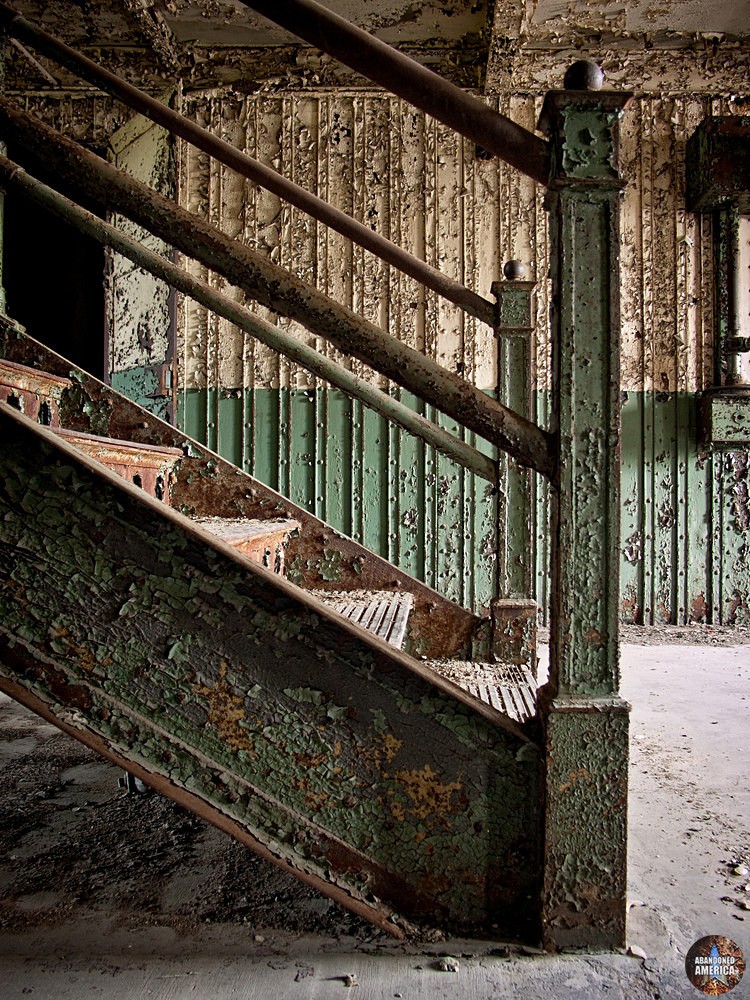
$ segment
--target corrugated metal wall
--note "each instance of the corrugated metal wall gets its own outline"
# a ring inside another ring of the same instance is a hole
[[[696,433],[696,393],[712,381],[713,250],[711,221],[684,212],[684,142],[705,115],[742,112],[742,103],[694,96],[670,98],[645,96],[627,112],[623,139],[624,173],[630,180],[623,207],[623,611],[634,621],[748,620],[748,455],[712,456],[699,451]],[[184,306],[180,348],[180,417],[186,429],[298,502],[465,605],[483,607],[492,592],[495,569],[493,547],[496,501],[481,482],[264,349],[195,305]],[[541,280],[546,270],[546,217],[534,185],[497,162],[478,159],[473,148],[400,101],[364,92],[270,93],[249,97],[225,96],[189,101],[187,111],[234,143],[486,296],[508,258],[537,262]],[[182,149],[181,202],[488,391],[496,386],[495,343],[490,331],[334,234],[192,150]],[[547,290],[540,281],[535,379],[538,411],[545,410],[548,389]],[[533,129],[542,93],[501,99],[500,110]],[[536,531],[537,599],[544,599],[548,543],[544,507],[540,504]],[[285,326],[332,356],[335,351],[284,320]],[[369,374],[358,362],[350,363],[359,374]]]

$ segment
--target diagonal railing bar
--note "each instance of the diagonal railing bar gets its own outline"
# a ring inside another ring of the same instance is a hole
[[[224,233],[42,123],[7,100],[0,97],[0,128],[5,139],[14,142],[17,151],[24,152],[51,172],[64,187],[108,209],[118,210],[185,254],[202,262],[261,304],[304,325],[307,329],[363,362],[516,458],[520,463],[552,478],[556,466],[553,437],[534,423],[496,401],[477,388],[328,297],[315,288]]]
[[[549,143],[486,105],[480,100],[398,50],[376,38],[313,0],[240,0],[243,4],[330,55],[396,95],[401,97],[544,185],[549,183],[551,164]]]
[[[273,325],[191,275],[186,271],[138,242],[36,179],[16,164],[0,155],[0,184],[7,189],[14,188],[90,237],[120,253],[131,261],[236,325],[274,350],[297,362],[315,375],[336,386],[434,447],[464,467],[490,482],[497,483],[497,465],[491,459],[358,376]]]
[[[494,325],[495,304],[440,272],[386,238],[232,145],[144,92],[34,25],[5,3],[0,3],[0,26],[15,38],[21,40],[181,138],[338,232],[488,325]]]

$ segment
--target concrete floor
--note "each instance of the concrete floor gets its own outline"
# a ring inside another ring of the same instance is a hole
[[[127,921],[109,905],[63,908],[57,898],[56,919],[44,919],[45,893],[0,902],[0,912],[23,909],[34,917],[21,927],[6,919],[0,934],[0,997],[66,1000],[95,996],[117,1000],[146,997],[173,1000],[192,998],[260,1000],[328,1000],[351,997],[360,1000],[461,998],[467,1000],[599,998],[688,998],[702,995],[689,984],[684,972],[684,955],[691,944],[707,933],[732,937],[750,957],[750,877],[741,873],[750,862],[750,794],[747,783],[750,742],[750,645],[711,645],[704,632],[703,645],[624,645],[622,694],[632,702],[629,874],[629,940],[635,954],[548,956],[502,949],[497,943],[451,940],[428,946],[399,946],[378,935],[288,933],[276,926],[260,927],[229,922],[180,927],[155,913],[130,914]],[[28,752],[35,740],[6,728],[18,752]],[[10,714],[21,711],[10,702],[0,706],[0,741]],[[0,744],[0,773],[13,758],[12,743]],[[457,972],[440,971],[443,954],[458,958]],[[750,972],[731,996],[750,998]],[[0,858],[0,892],[13,882]],[[21,849],[11,862],[24,865]],[[96,799],[96,788],[80,793]]]

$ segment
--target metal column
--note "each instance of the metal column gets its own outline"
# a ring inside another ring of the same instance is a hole
[[[531,597],[533,590],[532,576],[533,556],[531,470],[521,467],[504,454],[498,457],[498,498],[497,599],[493,601],[491,610],[493,631],[492,650],[494,659],[499,662],[525,666],[536,676],[537,666],[537,643],[536,636],[538,605]],[[534,326],[534,303],[535,281],[525,280],[526,268],[520,261],[508,261],[504,267],[505,280],[492,283],[492,291],[497,301],[495,332],[497,340],[498,398],[518,413],[532,420],[531,403],[533,366],[532,337]]]
[[[578,65],[585,75],[566,74],[566,86],[580,88],[549,93],[542,114],[542,125],[553,141],[553,171],[550,195],[554,402],[553,429],[559,437],[559,462],[553,510],[551,677],[543,698],[547,748],[543,921],[546,947],[619,947],[625,943],[628,705],[618,696],[619,514],[620,438],[619,203],[623,186],[618,170],[618,123],[630,95],[584,89],[602,75],[593,64]]]

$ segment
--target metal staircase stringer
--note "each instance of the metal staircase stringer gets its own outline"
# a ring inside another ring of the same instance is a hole
[[[0,357],[70,380],[71,388],[64,391],[59,405],[63,427],[143,444],[182,449],[184,457],[176,464],[169,497],[172,507],[193,518],[259,519],[286,518],[299,522],[301,528],[287,543],[285,557],[287,578],[307,590],[328,591],[358,590],[410,592],[414,599],[404,643],[405,651],[421,658],[468,657],[489,652],[491,623],[449,600],[299,506],[41,344],[0,315]]]
[[[241,827],[243,840],[383,927],[421,921],[463,931],[494,929],[507,936],[534,939],[538,933],[540,753],[527,731],[412,659],[363,631],[287,581],[244,558],[222,542],[3,403],[0,424],[4,445],[0,458],[0,596],[2,688],[189,807],[201,800],[200,813],[232,832]]]

